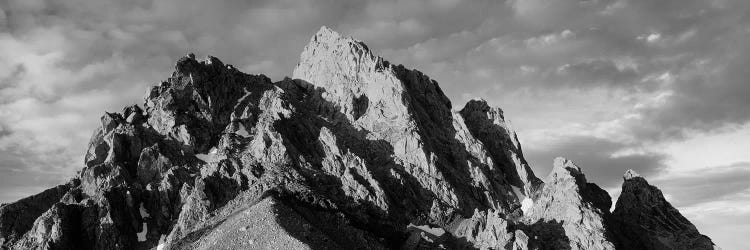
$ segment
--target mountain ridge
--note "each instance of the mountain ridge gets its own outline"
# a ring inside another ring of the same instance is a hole
[[[147,91],[143,105],[126,106],[121,113],[105,113],[88,146],[83,169],[70,182],[0,208],[0,244],[3,249],[199,249],[211,248],[410,249],[442,248],[453,249],[667,249],[678,248],[711,249],[715,245],[672,207],[658,190],[629,170],[614,212],[609,195],[595,184],[587,182],[581,168],[565,158],[554,159],[554,169],[544,181],[536,176],[524,158],[516,133],[508,125],[501,109],[490,107],[485,100],[472,100],[456,111],[437,83],[422,72],[391,63],[373,53],[364,43],[323,26],[304,48],[291,77],[275,82],[264,76],[244,73],[212,56],[200,61],[191,54],[178,60],[172,77]],[[641,224],[649,225],[650,235],[637,232]],[[664,213],[650,214],[651,204]]]

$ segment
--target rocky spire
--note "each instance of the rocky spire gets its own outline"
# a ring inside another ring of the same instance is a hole
[[[562,228],[566,237],[545,236],[558,244],[569,244],[572,249],[614,249],[615,245],[610,236],[605,219],[611,205],[610,195],[595,184],[588,183],[580,168],[570,160],[560,157],[554,159],[553,169],[545,181],[544,187],[534,200],[534,205],[526,215],[527,225],[541,232],[553,231]],[[554,244],[548,247],[556,248]]]
[[[368,132],[366,137],[386,142],[393,147],[393,157],[423,186],[435,187],[429,189],[439,201],[462,211],[469,217],[474,208],[499,208],[508,209],[517,202],[515,196],[502,191],[507,189],[508,182],[498,164],[488,161],[486,148],[473,148],[465,146],[473,136],[466,131],[466,126],[451,108],[451,104],[436,82],[419,71],[408,69],[401,65],[394,65],[377,56],[362,42],[350,37],[345,37],[323,26],[312,38],[301,54],[299,62],[292,77],[308,83],[325,92],[321,97],[343,115],[336,118]],[[470,138],[460,137],[467,133]]]
[[[526,161],[523,155],[520,143],[518,141],[516,133],[505,119],[502,109],[490,107],[485,100],[479,99],[475,99],[468,102],[460,112],[468,127],[473,136],[482,142],[487,148],[495,164],[499,165],[503,174],[511,184],[524,190],[524,194],[529,195],[538,188],[541,183],[540,179],[536,177]]]
[[[624,246],[630,249],[714,249],[714,244],[708,237],[701,235],[693,224],[683,216],[666,200],[659,189],[651,185],[642,177],[632,170],[628,170],[624,175],[624,182],[622,186],[622,191],[617,201],[613,215],[616,220],[620,234],[625,239]]]
[[[628,169],[623,176],[623,178],[625,181],[630,180],[634,178],[640,177],[640,175],[633,170],[632,169]]]

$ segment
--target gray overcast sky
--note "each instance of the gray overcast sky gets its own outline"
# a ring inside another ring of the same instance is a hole
[[[538,176],[547,176],[554,156],[565,156],[580,164],[589,178],[616,195],[625,169],[635,169],[662,189],[676,206],[724,249],[750,249],[750,243],[739,241],[750,228],[750,131],[750,0],[546,0],[468,1],[446,0],[388,1],[261,1],[133,0],[121,1],[87,0],[46,1],[42,0],[0,0],[0,202],[9,202],[62,182],[82,167],[82,158],[88,139],[104,111],[119,111],[124,105],[139,103],[148,86],[168,78],[176,59],[189,52],[216,56],[248,73],[263,73],[277,81],[290,74],[303,47],[322,24],[357,38],[390,61],[421,70],[439,82],[458,110],[470,98],[480,97],[505,110],[518,132],[526,154]]]

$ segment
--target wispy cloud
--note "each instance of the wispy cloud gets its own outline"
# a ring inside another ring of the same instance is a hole
[[[685,172],[676,173],[650,181],[660,187],[670,196],[670,200],[675,206],[686,207],[709,202],[718,201],[731,201],[735,199],[737,195],[750,194],[750,162],[739,162],[730,165],[709,167]],[[750,209],[746,212],[750,213]]]
[[[745,232],[750,229],[750,174],[750,162],[739,162],[729,165],[708,167],[696,170],[678,173],[652,180],[652,184],[660,187],[670,202],[681,210],[686,217],[693,221],[701,232],[708,232],[715,242],[718,242],[723,249],[747,249],[750,245],[746,242],[737,240],[738,235],[734,232]]]

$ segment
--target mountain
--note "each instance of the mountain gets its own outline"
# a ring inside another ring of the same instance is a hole
[[[712,249],[715,245],[666,201],[660,191],[629,171],[614,213],[609,195],[595,184],[587,182],[581,168],[565,158],[555,158],[553,171],[544,181],[536,176],[524,158],[522,148],[500,109],[491,107],[484,100],[473,100],[457,111],[436,82],[421,72],[393,64],[373,54],[366,44],[323,27],[304,49],[292,77],[274,83],[267,76],[246,74],[212,56],[199,61],[192,54],[178,60],[170,78],[147,91],[143,105],[126,106],[120,113],[105,113],[91,138],[81,171],[70,182],[0,207],[0,243],[3,249],[435,249]]]

